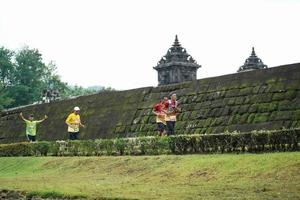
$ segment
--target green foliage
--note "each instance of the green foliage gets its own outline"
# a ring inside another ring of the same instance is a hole
[[[40,156],[47,156],[47,155],[49,151],[51,146],[49,142],[43,141],[37,143],[33,143],[32,147],[33,146],[32,150],[33,149],[35,155]],[[52,149],[53,151],[53,148]]]
[[[293,130],[269,131],[254,131],[247,133],[243,133],[235,132],[231,133],[227,132],[223,134],[215,134],[201,135],[197,134],[193,135],[179,135],[167,137],[147,137],[127,138],[107,139],[75,141],[67,141],[59,143],[55,142],[50,142],[24,143],[6,144],[0,145],[0,156],[41,156],[54,155],[75,156],[128,155],[153,155],[168,154],[215,153],[235,152],[240,153],[247,152],[254,153],[274,151],[294,151],[299,150],[298,144],[300,140],[300,129]]]
[[[25,105],[40,101],[42,96],[43,90],[50,89],[58,90],[61,99],[66,99],[77,96],[92,94],[102,91],[111,91],[115,89],[108,87],[108,88],[97,86],[89,88],[85,88],[78,86],[70,86],[66,83],[62,82],[60,77],[57,73],[57,68],[55,62],[51,61],[48,63],[44,62],[41,54],[38,49],[32,49],[26,46],[17,51],[12,51],[3,47],[0,47],[0,109],[14,107],[22,105]]]
[[[37,198],[50,199],[86,199],[86,196],[82,195],[78,195],[74,196],[66,195],[62,193],[54,191],[47,191],[43,192],[30,192],[26,194],[27,199],[35,199],[37,196]]]
[[[31,143],[26,143],[22,142],[24,143],[5,144],[0,145],[0,157],[9,156],[30,156],[34,155],[32,147],[33,146],[29,144]]]

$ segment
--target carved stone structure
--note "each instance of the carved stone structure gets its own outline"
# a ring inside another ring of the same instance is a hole
[[[177,35],[176,35],[174,43],[170,49],[168,50],[166,55],[162,57],[160,61],[157,64],[157,66],[153,67],[158,73],[158,86],[182,82],[196,80],[197,78],[197,69],[201,67],[201,65],[198,65],[196,61],[187,53],[185,48],[181,47],[181,44],[179,43]]]
[[[60,99],[59,95],[59,91],[58,90],[50,89],[44,89],[42,95],[42,103],[49,103]]]
[[[243,66],[241,66],[238,70],[238,72],[251,71],[249,70],[263,69],[267,68],[267,65],[264,64],[261,59],[257,57],[253,46],[252,48],[252,52],[249,58],[247,59],[246,60]]]

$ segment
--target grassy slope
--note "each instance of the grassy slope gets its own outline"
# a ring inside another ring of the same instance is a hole
[[[26,157],[0,158],[0,188],[29,191],[63,193],[70,195],[82,195],[90,197],[110,197],[148,199],[268,199],[300,199],[300,152],[293,153],[252,154],[236,155],[191,155],[181,156],[167,155],[161,156],[119,157]]]

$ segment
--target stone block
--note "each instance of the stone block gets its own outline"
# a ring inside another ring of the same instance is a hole
[[[284,121],[283,122],[283,127],[284,127],[288,129],[291,127],[292,123],[292,121],[286,120]]]
[[[235,114],[239,113],[240,107],[242,106],[231,106],[230,109],[230,113],[231,115],[235,115]]]
[[[220,99],[212,101],[212,103],[210,107],[213,108],[218,108],[224,106],[223,99]]]
[[[235,100],[235,105],[242,105],[244,103],[245,97],[237,97]]]
[[[222,113],[220,114],[225,115],[229,115],[230,113],[230,107],[229,106],[225,106],[222,110]]]
[[[258,91],[258,94],[267,93],[270,91],[270,87],[267,85],[261,85],[261,86]]]
[[[209,108],[211,106],[212,102],[210,101],[204,101],[206,102],[202,102],[201,107],[204,108]]]
[[[286,91],[285,86],[283,82],[276,82],[278,83],[271,84],[270,83],[271,87],[269,91],[272,92],[285,92]]]
[[[253,120],[253,123],[258,123],[267,122],[269,119],[270,114],[268,113],[259,113],[255,114],[255,116]]]
[[[251,104],[258,103],[271,102],[272,100],[272,93],[265,93],[263,94],[259,94],[251,96],[250,101]]]
[[[272,112],[271,117],[270,115],[270,120],[275,121],[280,121],[292,119],[293,113],[292,111],[275,111],[277,112]]]
[[[244,100],[244,104],[249,104],[251,101],[251,96],[245,96]]]
[[[255,113],[251,113],[248,117],[247,119],[247,123],[249,123],[249,124],[253,122],[256,114]]]
[[[197,128],[196,130],[195,128],[194,134],[201,134],[201,128]]]
[[[238,89],[233,89],[226,91],[225,96],[226,98],[235,97],[239,95],[240,90]]]
[[[202,102],[204,97],[204,94],[198,94],[197,97],[196,102]]]
[[[184,112],[183,115],[182,120],[185,121],[190,120],[190,112]]]
[[[265,103],[257,104],[257,112],[263,113],[266,112],[271,112],[277,110],[278,104],[276,101],[275,102]]]
[[[296,120],[300,120],[300,110],[296,110],[294,111],[293,112],[293,118],[291,119]]]
[[[280,92],[282,93],[274,93],[272,99],[272,101],[280,101],[285,100],[286,97],[284,92]]]
[[[223,122],[224,124],[224,117],[217,117],[219,118],[215,118],[214,125],[214,126],[218,126],[222,125]]]
[[[184,114],[183,113],[179,113],[178,115],[177,113],[177,120],[182,121],[183,120],[183,116]]]
[[[197,125],[197,126],[201,128],[205,126],[206,120],[207,119],[201,119],[203,120],[198,120]]]
[[[198,112],[196,111],[192,111],[190,117],[190,119],[196,119],[198,115]]]
[[[241,96],[247,96],[252,94],[253,88],[254,87],[248,87],[240,89],[239,94]]]
[[[212,119],[214,118],[209,118],[207,119],[206,120],[204,126],[205,127],[210,127],[210,126],[212,122]]]
[[[253,87],[252,94],[258,94],[261,86],[260,85],[256,85],[258,86]]]
[[[239,108],[238,113],[241,114],[248,113],[248,112],[250,105],[241,105]]]
[[[286,92],[285,95],[285,99],[290,100],[294,99],[296,97],[297,93],[297,91],[295,90],[290,90]]]
[[[233,106],[231,105],[235,105],[235,98],[229,98],[227,104],[225,105]],[[224,98],[224,100],[225,100],[225,99]]]

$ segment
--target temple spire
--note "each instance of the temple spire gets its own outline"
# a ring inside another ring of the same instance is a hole
[[[251,56],[256,56],[256,54],[254,48],[255,47],[252,47],[252,51]]]
[[[252,51],[250,56],[246,59],[245,63],[238,69],[238,72],[240,72],[254,70],[259,69],[263,69],[267,68],[267,65],[264,64],[260,58],[258,58],[255,52],[254,47],[252,47]]]
[[[172,46],[168,50],[166,54],[162,57],[155,67],[153,67],[158,73],[158,85],[166,85],[176,83],[180,83],[180,82],[196,80],[197,78],[197,69],[201,67],[201,65],[198,65],[196,61],[187,53],[186,49],[182,47],[180,43],[179,42],[178,37],[176,34],[175,39],[175,40]]]
[[[174,47],[180,47],[181,45],[179,42],[177,34],[175,36],[175,40],[173,46]]]

